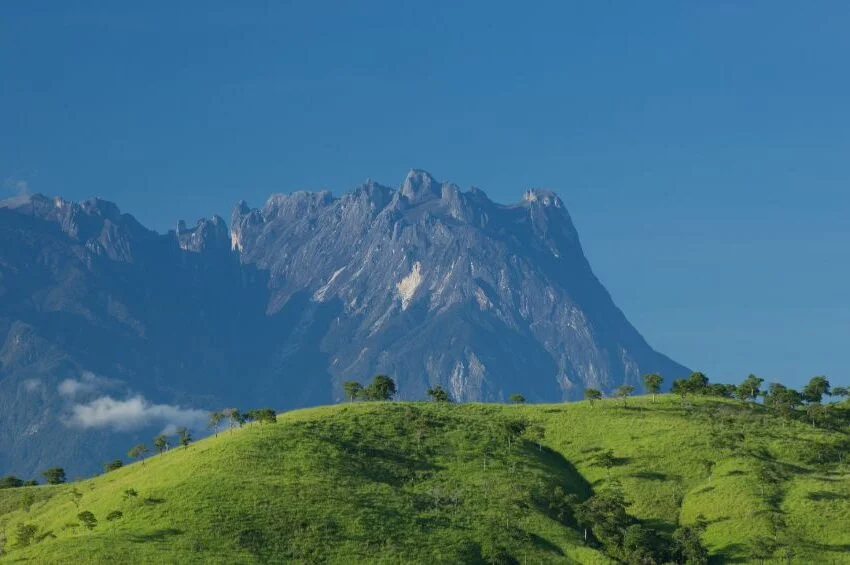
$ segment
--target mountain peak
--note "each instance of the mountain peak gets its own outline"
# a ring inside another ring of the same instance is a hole
[[[564,208],[564,204],[558,195],[554,191],[543,189],[530,189],[525,191],[523,198],[523,202],[527,204],[538,203],[547,207]]]
[[[412,202],[416,202],[435,197],[439,198],[441,195],[441,185],[429,172],[419,169],[411,169],[408,173],[400,189],[401,195],[405,197]]]

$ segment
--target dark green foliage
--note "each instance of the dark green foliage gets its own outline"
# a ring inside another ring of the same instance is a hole
[[[343,388],[346,398],[350,401],[354,401],[360,398],[363,390],[363,386],[358,382],[353,380],[343,382]]]
[[[19,487],[24,486],[24,480],[11,475],[0,478],[0,489],[11,488],[15,488]]]
[[[594,465],[607,469],[606,471],[610,477],[610,469],[618,464],[619,460],[614,454],[613,450],[608,449],[599,452],[593,457]]]
[[[628,505],[620,489],[606,489],[592,496],[575,508],[575,516],[579,524],[584,527],[589,528],[593,535],[603,546],[609,554],[617,555],[622,545],[624,533],[627,527],[633,523],[633,519],[627,514],[626,509]]]
[[[370,384],[362,390],[360,394],[365,400],[378,401],[387,401],[392,400],[397,391],[395,382],[389,377],[385,375],[376,375]]]
[[[752,559],[758,561],[759,563],[763,563],[767,560],[772,558],[777,546],[775,540],[772,538],[764,536],[758,536],[749,540],[747,545],[749,554]]]
[[[270,408],[263,408],[250,410],[245,414],[250,421],[254,421],[262,424],[275,423],[277,422],[277,415],[275,410]]]
[[[128,488],[123,491],[123,498],[126,500],[137,497],[138,496],[138,492],[134,489],[132,488]]]
[[[526,402],[526,401],[525,397],[521,394],[517,393],[514,393],[509,396],[510,403],[511,402],[515,404],[522,404]]]
[[[153,442],[154,447],[157,449],[158,453],[162,453],[168,449],[168,440],[167,436],[163,434],[158,434],[155,438]]]
[[[653,398],[653,402],[655,402],[656,396],[661,390],[662,385],[663,381],[663,377],[657,373],[652,373],[644,376],[643,379],[644,387],[648,393],[652,394]]]
[[[144,457],[149,451],[148,447],[144,444],[138,444],[130,449],[128,453],[128,457],[142,460],[142,464],[144,464]]]
[[[38,526],[34,524],[19,523],[16,527],[15,532],[16,541],[15,546],[18,547],[25,547],[31,545],[35,540],[38,530]]]
[[[119,510],[114,510],[110,512],[106,515],[106,520],[110,522],[123,518],[123,512]]]
[[[24,511],[29,512],[31,508],[35,501],[35,496],[33,492],[29,491],[25,492],[21,498],[21,507]]]
[[[178,438],[180,443],[184,448],[188,448],[188,447],[192,440],[191,434],[188,428],[184,426],[185,427],[180,427],[177,431]]]
[[[218,411],[214,411],[209,414],[208,422],[208,426],[213,429],[216,437],[221,424],[225,418],[225,413]]]
[[[110,472],[118,469],[123,467],[123,461],[119,459],[116,459],[105,464],[104,467],[105,472]]]
[[[805,401],[809,403],[818,403],[822,402],[823,397],[830,395],[830,384],[826,377],[822,376],[814,376],[804,388],[802,392],[802,396]]]
[[[803,399],[800,393],[779,383],[770,383],[768,390],[765,396],[765,405],[779,415],[785,418],[791,418],[796,413],[796,409],[802,404]]]
[[[66,477],[64,469],[59,467],[55,467],[46,470],[42,474],[45,478],[48,484],[61,484],[66,481]]]
[[[85,528],[91,531],[97,526],[97,520],[93,513],[89,511],[84,511],[77,514],[77,517]]]
[[[596,389],[588,388],[584,390],[584,398],[589,401],[590,405],[593,406],[594,402],[601,399],[602,395],[601,391]]]
[[[706,565],[708,562],[709,553],[701,541],[701,536],[705,529],[705,524],[699,521],[696,524],[678,527],[673,534],[673,556],[676,563],[681,563],[687,565]]]
[[[761,391],[760,390],[761,385],[765,380],[752,374],[750,374],[738,388],[738,397],[742,400],[748,400],[755,401],[758,397]]]
[[[653,565],[659,562],[657,560],[659,554],[663,554],[664,550],[664,542],[655,531],[638,523],[636,523],[627,527],[623,535],[622,546],[619,553],[624,561],[631,564],[640,565]]]
[[[428,389],[427,394],[430,399],[435,402],[451,402],[451,399],[447,391],[438,385]]]
[[[734,398],[736,394],[737,388],[734,384],[710,383],[706,389],[705,394],[716,397],[725,398]]]
[[[634,391],[634,386],[628,385],[621,385],[614,390],[615,397],[622,399],[624,407],[626,404],[626,400]]]

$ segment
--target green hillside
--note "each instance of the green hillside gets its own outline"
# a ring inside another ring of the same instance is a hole
[[[553,405],[503,405],[424,403],[358,403],[296,411],[280,415],[276,424],[250,424],[85,481],[61,485],[0,490],[0,531],[5,531],[5,552],[0,563],[356,563],[605,563],[613,561],[592,537],[585,543],[573,509],[590,495],[620,489],[629,504],[628,513],[668,544],[678,526],[704,522],[702,539],[714,562],[755,562],[760,551],[770,555],[766,562],[850,563],[850,478],[843,457],[846,435],[770,415],[761,406],[714,398],[695,398],[684,405],[678,396],[664,395],[655,403],[648,397],[630,398],[627,405],[614,400]],[[37,527],[29,546],[18,546],[19,524]],[[88,510],[98,519],[92,531],[84,528],[77,515]],[[123,513],[119,519],[106,520],[114,510]]]

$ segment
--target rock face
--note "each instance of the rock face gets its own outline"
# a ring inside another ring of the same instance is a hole
[[[84,473],[126,449],[127,442],[158,431],[188,409],[269,404],[280,409],[341,400],[341,381],[384,373],[396,377],[402,399],[422,399],[428,386],[440,384],[458,401],[499,401],[518,391],[534,402],[577,398],[587,385],[607,390],[624,383],[637,384],[641,374],[656,370],[672,380],[688,370],[653,350],[630,324],[591,271],[566,208],[554,192],[529,190],[517,205],[494,204],[480,189],[463,190],[413,169],[397,190],[370,182],[336,199],[330,192],[272,195],[260,210],[241,202],[234,209],[230,230],[218,216],[163,235],[147,230],[113,204],[96,199],[78,204],[36,195],[0,204],[0,472],[30,473],[56,463]],[[141,397],[151,416],[131,426],[80,426],[81,410],[100,409],[104,397],[116,402]]]

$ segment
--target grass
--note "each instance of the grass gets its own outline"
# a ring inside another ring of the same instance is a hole
[[[416,403],[358,403],[288,412],[273,425],[255,424],[203,440],[95,478],[66,485],[0,490],[0,531],[6,531],[6,552],[0,563],[324,563],[468,563],[494,561],[528,563],[608,563],[610,559],[584,543],[577,525],[556,519],[547,503],[556,487],[583,498],[618,481],[630,503],[629,512],[665,535],[701,516],[709,523],[703,538],[715,562],[748,562],[750,540],[764,535],[784,546],[773,554],[778,564],[789,547],[798,563],[850,562],[850,479],[845,466],[809,464],[812,443],[839,444],[845,436],[796,422],[784,423],[756,407],[715,399],[697,399],[688,410],[674,396],[660,396],[655,404],[649,397],[630,398],[626,407],[612,400],[554,405],[451,405]],[[14,547],[17,524],[36,524],[40,541],[27,547]],[[527,433],[508,444],[507,423],[519,420],[541,429],[542,439]],[[99,521],[91,532],[78,525],[78,512],[92,511]],[[607,470],[596,463],[598,452],[613,450],[615,464]],[[761,466],[777,478],[767,485],[758,479]],[[29,511],[20,507],[27,492],[35,494]],[[104,518],[117,509],[124,517],[110,522]],[[716,462],[709,481],[704,459]],[[125,496],[133,488],[139,496]]]

